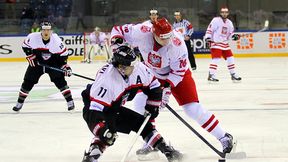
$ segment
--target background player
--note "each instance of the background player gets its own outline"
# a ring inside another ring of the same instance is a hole
[[[95,55],[99,55],[103,54],[103,52],[107,49],[103,49],[108,47],[105,47],[105,46],[108,39],[105,33],[100,31],[102,30],[98,27],[95,27],[94,30],[94,32],[90,33],[89,38],[89,44],[88,49],[86,55],[85,62],[90,63],[93,59]],[[108,52],[107,50],[106,52]],[[108,56],[108,53],[107,54]]]
[[[213,18],[208,27],[205,34],[204,38],[210,47],[212,60],[211,60],[209,68],[208,81],[213,82],[219,82],[219,79],[216,78],[216,74],[219,62],[220,62],[222,56],[227,62],[227,67],[230,73],[232,81],[237,82],[241,81],[242,78],[238,76],[235,70],[234,56],[233,55],[229,45],[229,39],[231,39],[235,41],[240,39],[240,35],[236,34],[233,34],[234,30],[234,27],[232,22],[228,19],[229,11],[227,7],[222,7],[220,10],[220,16],[218,17]]]
[[[197,66],[196,65],[195,59],[191,45],[191,41],[190,40],[192,36],[193,32],[193,27],[191,23],[187,20],[182,18],[182,15],[180,11],[176,11],[175,13],[174,11],[174,16],[175,20],[173,24],[173,28],[180,32],[183,35],[184,39],[188,52],[188,56],[189,60],[192,70],[196,70]]]
[[[185,113],[191,118],[197,121],[201,126],[201,127],[209,132],[221,142],[223,148],[223,152],[227,153],[231,151],[233,146],[233,137],[222,129],[214,114],[206,110],[199,102],[195,83],[187,64],[188,54],[186,46],[182,35],[175,30],[172,30],[172,26],[164,17],[153,23],[152,29],[142,24],[133,25],[129,24],[121,26],[114,26],[111,33],[111,39],[112,49],[120,45],[125,41],[139,48],[146,65],[150,68],[156,77],[160,80],[163,91],[162,102],[160,107],[164,108],[169,101],[169,98],[172,92],[179,105],[183,107]],[[147,98],[143,93],[138,93],[135,99],[135,107],[136,111],[143,114],[143,107],[145,106],[145,102]],[[147,153],[146,149],[150,149],[147,147],[142,149],[143,154]],[[140,155],[141,152],[136,151]]]
[[[50,22],[43,22],[41,25],[41,32],[37,32],[29,34],[22,44],[22,48],[26,55],[26,58],[29,64],[26,71],[23,82],[21,86],[17,103],[13,108],[14,111],[19,111],[22,107],[25,100],[34,85],[38,83],[40,77],[45,73],[49,74],[50,79],[61,92],[67,102],[68,108],[69,111],[74,109],[74,104],[70,90],[65,79],[65,76],[71,76],[72,71],[69,65],[67,64],[68,52],[66,48],[61,40],[57,34],[53,33],[51,29],[52,27]],[[65,73],[60,72],[43,67],[38,65],[38,63],[47,65],[65,70]]]
[[[96,162],[107,147],[113,145],[113,144],[117,137],[117,132],[128,134],[132,131],[137,132],[144,120],[143,116],[123,106],[125,102],[133,99],[138,89],[142,89],[148,97],[148,98],[145,104],[145,109],[152,114],[151,118],[157,117],[159,110],[159,106],[161,102],[162,92],[160,84],[148,67],[136,60],[136,55],[130,47],[125,45],[114,49],[113,56],[111,63],[103,66],[96,75],[95,81],[92,85],[88,85],[86,89],[82,93],[83,101],[84,103],[83,116],[90,130],[95,136],[90,146],[89,150],[84,157],[83,162]],[[172,147],[167,145],[162,137],[152,125],[149,122],[144,128],[141,134],[142,138],[147,142],[149,146],[159,149],[166,156],[169,161],[177,160],[183,157],[182,155]]]

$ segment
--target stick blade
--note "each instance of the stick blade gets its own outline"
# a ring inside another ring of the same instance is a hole
[[[245,159],[247,157],[246,152],[235,152],[233,153],[227,153],[225,157],[227,159]]]

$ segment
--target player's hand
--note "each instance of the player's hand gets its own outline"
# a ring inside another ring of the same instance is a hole
[[[71,67],[67,64],[64,65],[60,68],[64,71],[64,75],[70,77],[72,75],[72,71]]]
[[[206,38],[205,40],[207,47],[209,47],[210,49],[212,41],[211,38]]]
[[[145,106],[145,110],[147,110],[151,115],[150,119],[155,119],[159,114],[159,106],[153,106],[148,104]]]
[[[101,130],[100,133],[100,140],[102,141],[109,146],[112,146],[118,137],[117,133],[115,131],[114,133],[112,132],[108,129],[104,129],[102,134]]]
[[[31,67],[35,67],[36,57],[36,55],[34,54],[30,54],[32,55],[28,55],[26,58],[28,62]]]
[[[233,34],[232,36],[232,40],[235,41],[239,40],[241,36],[238,34]]]
[[[169,99],[171,94],[171,87],[170,86],[168,87],[163,88],[162,96],[162,100],[160,105],[160,109],[164,109],[164,108],[167,106],[165,105],[169,103]]]

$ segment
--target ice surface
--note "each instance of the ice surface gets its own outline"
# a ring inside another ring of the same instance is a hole
[[[238,151],[246,151],[248,158],[241,160],[227,160],[225,161],[266,162],[288,162],[288,129],[287,125],[288,121],[288,58],[236,58],[236,65],[238,73],[243,79],[242,83],[232,83],[223,59],[220,63],[218,77],[221,81],[217,84],[208,84],[207,79],[208,73],[209,59],[197,59],[198,69],[193,73],[196,83],[201,104],[214,113],[219,120],[222,127],[233,135],[238,141]],[[19,114],[12,112],[12,108],[16,102],[20,86],[28,63],[22,62],[18,63],[0,63],[0,136],[0,162],[81,162],[84,150],[89,146],[92,136],[82,118],[81,110],[82,104],[80,93],[90,81],[73,76],[67,79],[75,100],[76,112],[72,114],[68,112],[65,100],[54,85],[49,79],[47,74],[43,76],[31,92]],[[163,110],[157,119],[157,127],[160,133],[177,149],[184,152],[188,162],[218,162],[218,156],[167,110]],[[128,149],[128,144],[135,133],[128,135],[120,135],[115,144],[106,150],[99,162],[119,162]],[[103,63],[82,64],[78,62],[70,62],[73,72],[86,76],[94,78],[96,71]],[[172,97],[170,104],[175,110],[216,147],[220,149],[220,143],[211,135],[201,129],[193,120],[188,118]],[[135,152],[142,144],[140,137],[129,157],[129,162],[137,162]],[[166,162],[165,157],[161,155],[159,162]]]

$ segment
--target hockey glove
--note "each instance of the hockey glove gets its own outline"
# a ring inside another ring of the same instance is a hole
[[[35,67],[36,57],[36,55],[34,54],[30,54],[32,55],[28,55],[26,58],[28,62],[31,67]]]
[[[72,71],[71,67],[67,64],[64,65],[60,68],[64,71],[64,75],[70,77],[72,75]]]
[[[211,38],[206,38],[205,40],[207,47],[209,47],[210,49],[212,41]]]
[[[151,115],[150,119],[154,119],[158,116],[159,112],[159,107],[158,106],[154,106],[146,104],[148,105],[145,106],[145,110],[147,110]]]
[[[240,39],[240,35],[238,34],[233,34],[232,36],[232,40],[235,41],[239,40]]]
[[[115,141],[118,136],[116,132],[114,133],[112,132],[108,129],[104,128],[104,129],[99,131],[100,135],[100,140],[109,146],[112,146],[113,145]]]
[[[170,87],[165,87],[163,88],[162,99],[160,106],[160,109],[164,109],[164,108],[167,106],[165,105],[169,103],[169,99],[171,94],[171,87],[169,86]]]

